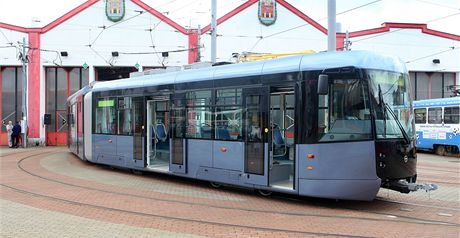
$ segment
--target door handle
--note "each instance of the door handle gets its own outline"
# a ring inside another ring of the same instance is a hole
[[[110,138],[108,141],[108,143],[112,143],[113,142]]]

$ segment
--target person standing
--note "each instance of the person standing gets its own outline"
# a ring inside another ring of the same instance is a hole
[[[19,123],[19,121],[18,120],[14,126],[13,125],[12,132],[12,140],[13,144],[12,147],[14,148],[18,148],[19,136],[21,132],[21,127]]]
[[[12,132],[13,126],[12,121],[9,121],[8,124],[5,124],[5,123],[3,120],[2,123],[6,128],[7,133],[8,137],[8,142],[9,148],[12,148],[13,144],[12,137]]]

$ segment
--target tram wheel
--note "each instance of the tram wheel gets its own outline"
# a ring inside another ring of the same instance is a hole
[[[131,172],[134,174],[139,175],[143,175],[143,172],[141,171],[132,169]]]
[[[222,184],[214,182],[210,182],[210,185],[214,188],[219,188],[223,186]]]
[[[265,190],[259,189],[256,191],[261,195],[265,197],[270,196],[272,193],[272,191]]]
[[[436,154],[442,156],[446,155],[446,150],[445,146],[441,145],[437,145],[439,146],[436,146],[435,151]]]

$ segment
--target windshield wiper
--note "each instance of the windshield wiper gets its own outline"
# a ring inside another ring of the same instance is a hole
[[[389,105],[384,102],[384,105],[385,107],[390,113],[396,122],[398,126],[401,131],[406,142],[408,144],[410,143],[410,139],[404,128],[399,120],[392,109],[391,109]]]
[[[379,99],[379,103],[382,108],[383,112],[383,118],[384,134],[386,137],[386,124],[387,116],[387,112],[388,110],[396,122],[407,144],[411,143],[410,142],[410,139],[404,128],[392,109],[391,108],[388,104],[384,102],[383,98],[380,83],[378,86]]]
[[[384,129],[383,134],[386,138],[386,122],[387,116],[385,106],[384,106],[385,104],[383,100],[383,98],[380,83],[378,86],[379,105],[381,107],[383,114],[383,129]]]

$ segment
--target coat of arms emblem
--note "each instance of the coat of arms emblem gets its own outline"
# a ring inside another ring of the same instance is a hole
[[[275,23],[277,17],[276,6],[276,0],[259,0],[259,7],[258,16],[261,23],[267,26],[271,25]]]
[[[125,12],[125,0],[106,0],[106,7],[105,9],[107,17],[110,21],[117,22],[124,18]]]

